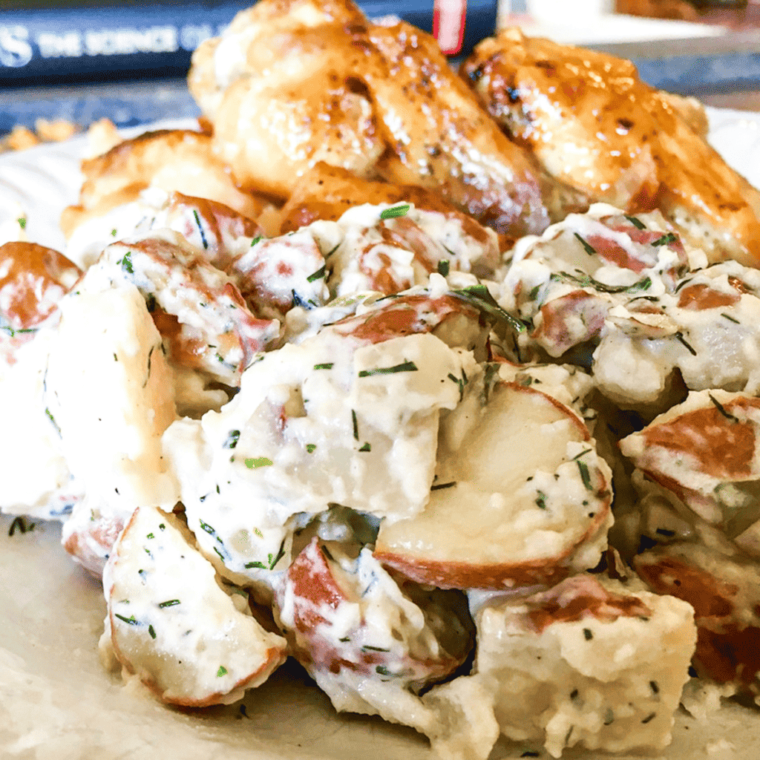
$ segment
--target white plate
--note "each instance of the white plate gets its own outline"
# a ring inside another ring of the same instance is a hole
[[[261,688],[247,693],[242,714],[239,705],[192,712],[166,708],[140,692],[125,688],[119,679],[106,674],[98,660],[97,645],[106,608],[99,584],[73,564],[60,546],[58,525],[41,523],[31,532],[9,536],[10,518],[0,516],[0,758],[27,760],[154,760],[355,760],[359,757],[387,760],[432,760],[427,742],[412,730],[386,724],[379,719],[335,714],[328,701],[296,666],[286,666]],[[36,242],[53,246],[62,244],[56,221],[62,208],[77,197],[78,162],[86,144],[81,137],[62,145],[42,146],[23,153],[0,155],[0,220],[16,213],[12,205],[19,201],[28,213],[30,237]],[[679,712],[672,745],[663,757],[672,760],[756,760],[760,755],[760,714],[729,704],[704,723]],[[760,115],[710,110],[712,140],[730,162],[760,186]],[[517,758],[536,747],[498,745],[492,758]],[[563,757],[591,759],[592,754],[570,750]]]

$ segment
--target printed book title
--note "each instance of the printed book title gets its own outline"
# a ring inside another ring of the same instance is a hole
[[[0,67],[21,68],[29,64],[37,56],[44,59],[77,58],[88,56],[132,55],[138,53],[176,53],[182,51],[193,52],[205,39],[222,34],[227,25],[159,25],[142,28],[102,28],[94,30],[69,30],[58,32],[46,31],[33,34],[23,25],[0,26]]]

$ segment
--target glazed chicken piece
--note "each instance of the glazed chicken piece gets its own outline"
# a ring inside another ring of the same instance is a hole
[[[506,138],[464,84],[453,74],[433,38],[406,24],[387,26],[369,24],[353,3],[324,0],[265,0],[238,15],[223,37],[206,42],[195,52],[189,78],[189,89],[214,127],[214,151],[231,166],[238,184],[284,198],[290,194],[295,180],[321,161],[365,178],[382,177],[390,181],[432,189],[459,208],[498,230],[517,236],[540,231],[570,208],[585,207],[585,198],[546,177],[529,154]]]
[[[362,74],[374,100],[387,150],[378,165],[379,171],[387,180],[435,189],[456,206],[500,232],[509,232],[518,236],[543,230],[550,221],[564,216],[569,208],[585,205],[580,199],[562,196],[557,186],[547,181],[528,154],[504,136],[460,80],[452,74],[448,63],[432,37],[405,23],[390,26],[371,25],[368,30],[369,39],[382,58],[383,67],[368,69]]]
[[[217,154],[233,168],[235,179],[245,187],[259,189],[285,199],[295,178],[320,160],[340,166],[362,176],[374,175],[373,167],[384,147],[378,136],[372,105],[362,82],[355,75],[368,65],[366,44],[361,34],[355,35],[350,30],[363,27],[364,17],[353,3],[328,0],[268,0],[239,13],[223,36],[207,41],[196,50],[188,79],[189,90],[214,128],[214,144]]]
[[[705,250],[711,262],[733,258],[751,266],[760,264],[760,194],[722,160],[694,128],[694,112],[642,82],[633,64],[610,55],[526,37],[517,29],[507,29],[495,38],[484,40],[463,67],[463,73],[489,112],[515,141],[530,149],[548,174],[588,195],[591,200],[602,200],[630,211],[660,209],[667,218],[680,227],[692,242]]]
[[[94,217],[102,216],[115,207],[136,200],[140,192],[149,187],[156,187],[168,192],[176,191],[223,204],[249,219],[258,218],[268,205],[266,199],[243,191],[237,187],[227,166],[212,153],[212,138],[206,134],[189,130],[162,130],[143,134],[136,138],[121,142],[106,153],[82,162],[82,171],[85,177],[80,193],[79,205],[67,207],[62,214],[61,228],[68,239],[77,227]]]

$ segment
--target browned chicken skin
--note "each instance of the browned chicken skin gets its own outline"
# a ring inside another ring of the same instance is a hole
[[[590,200],[605,201],[634,212],[658,208],[704,251],[712,262],[733,258],[751,266],[760,264],[760,194],[726,164],[683,117],[685,112],[668,96],[641,82],[633,63],[601,53],[525,37],[518,29],[507,29],[497,37],[482,41],[462,70],[486,108],[512,138],[530,149],[548,174],[588,195]]]
[[[529,153],[506,137],[451,68],[432,37],[404,23],[385,26],[368,23],[354,4],[329,0],[264,0],[238,16],[224,37],[205,43],[194,55],[189,80],[190,90],[214,128],[214,151],[231,166],[237,184],[287,198],[295,181],[320,161],[367,179],[383,178],[393,182],[432,189],[460,209],[498,230],[515,236],[542,231],[550,222],[587,205],[584,197],[546,176]]]

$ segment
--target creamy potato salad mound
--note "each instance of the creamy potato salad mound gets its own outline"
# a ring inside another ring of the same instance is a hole
[[[289,656],[298,660],[339,710],[375,714],[426,733],[438,758],[485,760],[500,736],[560,756],[567,746],[614,752],[664,749],[670,742],[673,716],[691,669],[750,699],[760,693],[756,655],[760,533],[758,429],[760,279],[757,272],[732,261],[711,265],[657,213],[634,216],[603,204],[573,215],[500,255],[497,235],[454,212],[402,203],[363,204],[288,233],[267,237],[257,224],[222,204],[154,188],[78,226],[67,256],[19,239],[0,246],[0,424],[15,435],[0,437],[0,507],[4,513],[62,521],[64,549],[102,582],[108,610],[101,646],[123,672],[168,704],[197,707],[232,702],[260,684]]]

